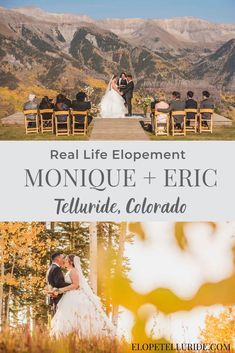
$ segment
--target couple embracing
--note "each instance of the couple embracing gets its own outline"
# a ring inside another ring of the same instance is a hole
[[[79,257],[71,254],[66,256],[59,252],[52,255],[52,264],[48,271],[47,276],[48,287],[47,292],[50,298],[50,302],[53,307],[54,315],[51,322],[51,335],[58,338],[75,332],[80,338],[103,337],[115,337],[115,328],[104,311],[99,298],[94,294],[83,273]],[[63,269],[67,269],[66,275],[63,274]]]
[[[113,75],[108,85],[106,92],[101,101],[101,118],[122,118],[126,116],[132,116],[132,100],[133,96],[134,86],[132,75],[128,75],[124,77],[125,74],[123,73],[121,78],[119,81],[117,75]],[[126,81],[125,86],[121,83]]]

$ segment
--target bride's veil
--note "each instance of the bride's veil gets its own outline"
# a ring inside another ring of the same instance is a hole
[[[79,290],[83,290],[88,298],[93,304],[94,305],[96,310],[100,313],[105,321],[107,328],[110,332],[110,334],[114,335],[115,334],[115,330],[114,326],[109,319],[105,313],[103,309],[102,305],[98,296],[94,294],[94,293],[88,283],[83,273],[81,266],[80,258],[78,256],[74,256],[74,266],[78,273],[79,277]]]
[[[113,74],[109,82],[106,90],[106,95],[111,89],[112,82],[114,77],[114,76]]]
[[[74,259],[74,264],[75,268],[78,272],[79,276],[79,288],[85,291],[87,295],[92,296],[92,295],[95,296],[95,295],[92,290],[87,281],[83,273],[81,266],[80,258],[77,256],[75,256]],[[98,300],[98,297],[97,298]]]

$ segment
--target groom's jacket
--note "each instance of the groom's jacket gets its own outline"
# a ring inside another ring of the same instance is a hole
[[[60,267],[55,264],[52,264],[47,276],[47,280],[50,286],[51,286],[54,288],[63,288],[68,286],[69,284],[65,282],[64,275]],[[59,297],[53,298],[53,301],[56,305],[59,302],[62,296],[62,295],[57,296]]]
[[[122,91],[124,96],[128,99],[133,98],[134,84],[133,80],[132,82],[131,80],[127,85]]]

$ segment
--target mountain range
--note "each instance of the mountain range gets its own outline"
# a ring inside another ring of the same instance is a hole
[[[22,84],[35,85],[56,91],[63,90],[73,93],[83,86],[88,85],[94,86],[98,95],[102,92],[112,73],[118,73],[124,70],[132,73],[137,83],[137,87],[152,92],[158,88],[171,89],[186,89],[190,88],[235,91],[235,24],[215,24],[199,19],[190,17],[170,19],[117,19],[95,20],[86,16],[70,14],[53,14],[34,7],[12,9],[0,8],[0,86],[14,90]]]

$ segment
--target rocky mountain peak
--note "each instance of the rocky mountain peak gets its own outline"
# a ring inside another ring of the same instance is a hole
[[[62,13],[57,13],[47,12],[38,7],[28,6],[30,7],[15,8],[11,10],[17,12],[19,12],[18,13],[32,17],[37,19],[41,19],[45,21],[61,23],[77,23],[82,21],[83,22],[94,22],[94,20],[87,16],[78,14]]]

